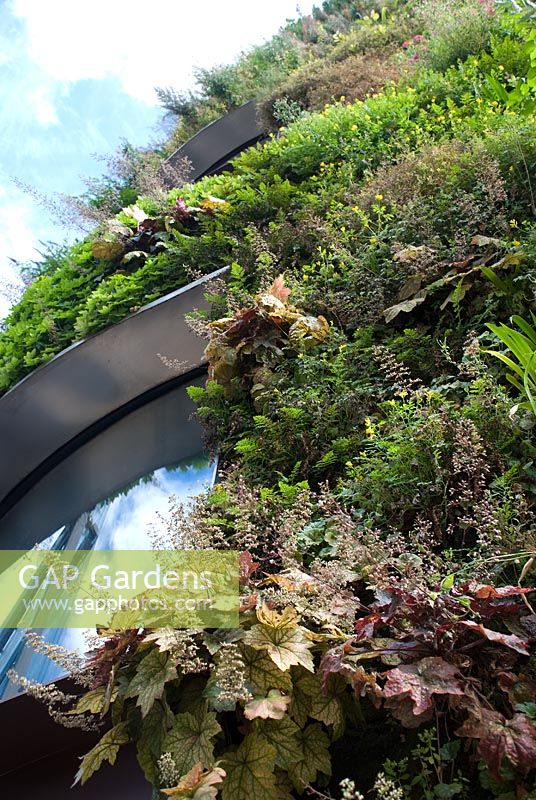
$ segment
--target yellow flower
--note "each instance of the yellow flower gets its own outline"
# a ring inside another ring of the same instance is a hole
[[[515,219],[511,219],[509,222],[510,227],[513,228],[518,228],[518,223]]]
[[[346,99],[347,98],[343,95],[341,96],[340,97],[340,102],[344,102]]]
[[[379,201],[383,200],[383,195],[379,193],[375,195],[375,199]]]
[[[502,64],[498,66],[498,68],[500,71],[504,71],[504,69],[505,69],[503,65]]]
[[[358,126],[355,124],[354,123],[351,127],[352,132],[353,131],[357,131],[358,130]]]
[[[513,240],[512,245],[513,243],[513,246],[517,247],[521,245],[521,242],[517,240]]]
[[[370,418],[366,417],[364,423],[365,421],[365,433],[368,438],[372,438],[375,434],[375,427]]]

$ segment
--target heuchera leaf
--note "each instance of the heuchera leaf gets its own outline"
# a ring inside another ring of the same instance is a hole
[[[528,646],[528,642],[522,639],[518,636],[514,634],[505,634],[491,630],[480,624],[470,621],[462,620],[460,624],[480,634],[490,641],[510,648],[523,655],[531,655]]]
[[[250,552],[246,550],[240,553],[239,560],[239,568],[240,584],[244,586],[249,585],[249,579],[251,575],[259,566],[258,562],[254,562]]]
[[[301,628],[275,628],[265,625],[255,625],[246,635],[245,642],[253,648],[265,650],[280,670],[286,671],[293,665],[301,664],[304,668],[312,672],[314,671],[313,659],[309,650],[313,643],[307,639]]]
[[[276,778],[277,796],[278,800],[295,800],[295,796],[293,792],[293,785],[289,778],[287,773],[281,770],[276,770]]]
[[[290,673],[281,671],[265,651],[241,645],[241,653],[244,663],[245,680],[255,695],[266,695],[270,689],[277,688],[286,693],[290,693],[292,689],[292,684]]]
[[[221,783],[227,774],[223,769],[216,767],[206,772],[203,771],[203,765],[199,762],[180,780],[178,785],[170,789],[161,789],[164,794],[177,800],[182,799],[191,798],[191,800],[213,800],[217,797],[218,791],[216,785]]]
[[[474,712],[465,723],[456,731],[456,735],[479,739],[478,754],[487,764],[493,777],[500,780],[500,770],[504,757],[508,760],[512,766],[524,774],[536,766],[536,728],[528,716],[522,713],[516,713],[511,720],[507,720],[498,712],[489,709],[481,708],[477,716]]]
[[[227,776],[223,782],[222,793],[222,800],[277,800],[278,792],[275,781],[274,771],[276,756],[276,750],[270,743],[255,731],[246,735],[236,752],[227,752],[222,761]]]
[[[367,672],[361,665],[357,665],[352,671],[350,678],[352,687],[357,697],[367,697],[373,705],[378,709],[381,705],[381,701],[383,693],[377,682],[377,673],[373,672]]]
[[[95,258],[99,259],[112,261],[113,260],[123,253],[124,249],[123,244],[118,241],[108,241],[101,239],[92,243],[92,253]]]
[[[522,672],[518,674],[511,672],[499,672],[497,683],[500,689],[508,695],[509,700],[514,708],[518,703],[533,702],[536,700],[536,681],[529,675]]]
[[[143,718],[147,715],[156,699],[161,698],[166,682],[177,679],[177,671],[176,666],[166,653],[155,648],[146,655],[138,666],[137,671],[129,684],[126,697],[137,697],[137,705],[141,707]]]
[[[162,652],[169,652],[175,650],[182,642],[182,632],[166,626],[146,635],[144,641],[147,642],[155,642],[158,648]]]
[[[321,684],[323,693],[327,693],[329,689],[329,681],[332,674],[341,674],[349,677],[352,672],[352,668],[349,664],[345,663],[345,659],[348,654],[352,654],[354,650],[351,639],[342,644],[330,649],[324,653],[320,662],[319,671],[321,675]]]
[[[314,695],[310,713],[312,718],[322,722],[327,726],[333,726],[334,733],[339,737],[344,731],[344,715],[341,698],[347,687],[347,683],[341,675],[333,675],[331,679],[328,683],[328,689],[327,693],[322,691],[318,676],[313,676],[317,679],[318,690]]]
[[[331,775],[331,763],[329,751],[329,739],[319,723],[309,724],[305,729],[298,732],[297,737],[304,756],[289,769],[289,776],[296,788],[300,792],[316,779],[317,772],[321,772],[327,775]]]
[[[355,627],[356,637],[358,640],[362,638],[370,638],[374,635],[376,628],[382,624],[383,619],[381,614],[376,612],[356,620]]]
[[[383,690],[384,697],[390,700],[387,704],[393,714],[397,718],[408,728],[411,720],[408,716],[408,700],[411,700],[411,712],[413,716],[422,718],[417,722],[423,721],[423,715],[427,715],[433,708],[432,697],[436,694],[460,696],[464,694],[459,679],[459,672],[455,667],[439,657],[426,657],[415,663],[395,668],[386,673],[386,683]]]
[[[246,718],[250,720],[258,718],[267,719],[281,720],[284,716],[291,701],[291,696],[283,695],[278,689],[271,689],[266,697],[256,697],[245,705],[244,714]]]
[[[67,713],[71,715],[76,715],[88,712],[95,714],[100,714],[103,712],[107,690],[107,686],[101,686],[96,689],[91,690],[79,698],[74,708]],[[115,688],[110,697],[110,702],[113,702],[117,696],[117,688]]]
[[[194,713],[185,712],[176,715],[173,726],[166,736],[162,745],[163,751],[171,753],[180,774],[186,774],[197,762],[201,762],[204,766],[210,766],[213,761],[213,746],[212,739],[222,730],[216,719],[215,713],[207,711],[207,703],[201,703]]]
[[[290,715],[296,722],[300,728],[304,728],[310,713],[312,705],[314,692],[318,690],[315,683],[311,684],[310,677],[314,677],[302,667],[294,667],[292,670],[292,701],[290,707]]]
[[[108,762],[112,765],[115,763],[120,746],[127,743],[129,739],[127,724],[126,722],[122,722],[117,725],[105,733],[98,743],[82,758],[82,763],[75,777],[73,785],[79,782],[84,785],[89,778],[98,770],[104,761]]]
[[[474,583],[470,583],[460,587],[470,598],[470,605],[471,609],[483,617],[491,618],[495,616],[507,613],[513,613],[524,607],[522,596],[535,590],[532,588],[515,586],[495,587],[488,585],[483,585]]]
[[[297,623],[297,618],[293,609],[286,608],[281,615],[264,607],[258,611],[258,617],[262,622],[252,627],[247,633],[244,642],[255,649],[265,650],[281,671],[287,671],[291,666],[299,664],[311,672],[315,670],[310,650],[312,643],[306,636],[304,631]]]
[[[259,723],[259,731],[262,735],[276,750],[276,765],[282,769],[287,770],[291,768],[295,763],[303,758],[303,751],[300,745],[300,741],[297,736],[299,732],[299,726],[286,715],[282,720],[273,720],[269,719]]]
[[[157,764],[158,759],[162,751],[161,748],[162,739],[166,729],[165,725],[166,711],[161,702],[153,705],[151,710],[142,722],[141,733],[136,743],[137,754],[137,758],[147,780],[151,783],[156,783],[158,775]]]
[[[339,674],[331,674],[323,683],[320,674],[312,674],[302,671],[294,682],[292,713],[300,715],[301,709],[301,719],[304,725],[307,715],[321,722],[327,726],[332,725],[335,732],[339,735],[344,731],[344,714],[340,698],[347,686],[346,680]]]

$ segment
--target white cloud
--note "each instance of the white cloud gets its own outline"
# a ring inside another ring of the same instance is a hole
[[[218,0],[202,0],[196,3],[177,0],[156,0],[149,4],[144,0],[129,0],[128,4],[114,0],[93,0],[90,4],[68,0],[48,0],[44,3],[33,0],[12,0],[13,13],[26,22],[28,55],[43,72],[58,81],[75,81],[89,78],[96,79],[115,76],[120,79],[126,92],[148,104],[156,104],[154,86],[173,85],[181,89],[192,83],[192,66],[208,66],[232,60],[241,50],[273,34],[288,16],[295,16],[295,0],[272,0],[268,3],[248,0],[233,0],[223,3]]]
[[[4,6],[1,19],[0,38],[0,67],[2,71],[2,80],[0,86],[0,100],[3,108],[9,108],[11,114],[2,116],[3,132],[16,127],[22,119],[29,120],[45,127],[58,123],[55,108],[55,99],[61,90],[61,85],[56,85],[53,79],[25,58],[26,40],[24,26],[8,15]]]
[[[52,99],[50,88],[44,85],[29,93],[28,100],[35,120],[42,126],[57,125],[59,121],[57,116],[53,98]]]
[[[0,187],[0,261],[7,264],[11,258],[23,261],[36,256],[35,247],[38,243],[33,233],[35,226],[35,220],[33,219],[34,207],[31,199],[15,187]],[[13,274],[13,272],[6,267],[6,273]]]
[[[78,151],[84,155],[95,150],[110,151],[103,122],[68,104],[71,91],[75,91],[77,81],[88,79],[117,79],[127,94],[149,106],[159,105],[153,87],[170,85],[181,90],[193,85],[193,67],[229,63],[243,50],[270,37],[288,18],[296,15],[295,0],[227,0],[199,0],[193,3],[182,0],[130,0],[126,3],[115,0],[94,0],[88,3],[70,0],[0,0],[2,27],[0,31],[0,65],[2,72],[0,95],[0,134],[5,145],[0,174],[0,319],[5,312],[7,302],[1,291],[2,278],[17,281],[17,276],[9,258],[24,261],[36,258],[40,240],[57,239],[57,230],[36,202],[15,188],[5,173],[18,173],[47,193],[54,169],[66,185],[71,185],[73,166]],[[78,111],[83,117],[83,126],[77,126],[76,140],[65,146],[69,160],[58,157],[58,145]],[[313,1],[306,0],[301,11],[310,10]],[[43,166],[50,152],[56,160]],[[71,116],[66,116],[66,103]]]
[[[31,199],[15,187],[6,183],[5,187],[0,185],[0,319],[6,314],[15,297],[18,287],[22,287],[22,281],[11,259],[22,262],[32,260],[38,257],[37,249],[39,245],[37,230],[39,229],[39,224],[35,217],[35,207]]]

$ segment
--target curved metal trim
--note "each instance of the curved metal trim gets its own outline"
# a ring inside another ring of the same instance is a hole
[[[204,364],[186,373],[154,387],[134,398],[122,406],[112,411],[107,415],[91,424],[51,454],[13,488],[0,502],[0,531],[4,519],[12,508],[18,503],[29,490],[52,470],[82,446],[126,416],[166,393],[206,375],[207,369]],[[6,543],[2,541],[2,546],[6,548]],[[13,549],[17,548],[13,542]]]
[[[63,452],[66,446],[101,420],[155,387],[202,366],[204,345],[185,323],[184,314],[195,307],[206,307],[203,297],[204,284],[227,271],[225,267],[146,306],[111,327],[69,347],[30,374],[0,398],[0,516],[21,494],[34,472],[48,463],[55,453]],[[263,138],[265,134],[257,122],[255,101],[250,101],[206,126],[169,157],[170,164],[186,156],[193,164],[192,181],[222,169],[239,152]],[[170,370],[158,355],[172,359],[183,359]]]
[[[206,284],[212,279],[226,273],[228,268],[223,268],[148,305],[111,327],[71,346],[34,371],[0,398],[0,515],[18,501],[29,486],[75,447],[150,397],[153,392],[170,388],[186,375],[198,373],[203,366],[204,344],[185,323],[185,312],[207,306],[203,296]],[[266,133],[258,126],[255,101],[250,101],[205,127],[168,158],[170,164],[186,157],[192,164],[192,182],[219,171],[244,149],[265,138]],[[32,716],[37,706],[30,697],[16,697],[17,703],[2,703],[2,714],[14,712],[17,718]],[[64,741],[54,741],[60,727],[54,724],[45,734],[37,737],[38,743],[51,735],[52,751],[65,748]],[[170,369],[158,355],[181,360]],[[44,755],[33,753],[20,764]],[[109,788],[109,776],[104,776],[104,787]],[[8,771],[18,766],[9,761]],[[7,771],[2,763],[0,773]]]
[[[185,314],[193,309],[208,307],[203,295],[209,281],[226,273],[227,268],[223,268],[144,307],[115,325],[67,348],[47,363],[38,368],[0,398],[0,503],[45,462],[85,431],[154,388],[189,373],[203,365],[205,342],[186,325]],[[171,368],[161,358],[178,359]]]
[[[256,101],[252,100],[211,123],[202,129],[171,155],[167,160],[169,164],[173,166],[182,159],[186,158],[192,163],[191,181],[195,181],[206,175],[212,174],[220,170],[235,156],[240,152],[265,137],[267,133],[258,125],[256,110]]]

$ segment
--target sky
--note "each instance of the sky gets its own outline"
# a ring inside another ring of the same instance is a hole
[[[49,212],[33,196],[19,187],[23,183],[42,195],[81,194],[85,188],[81,176],[97,177],[103,170],[102,158],[113,153],[123,140],[144,147],[163,138],[162,116],[154,88],[162,85],[184,90],[194,85],[193,68],[230,62],[243,50],[272,36],[288,17],[296,17],[296,0],[197,0],[128,0],[0,0],[0,282],[19,280],[10,258],[22,262],[38,258],[45,242],[73,241],[77,232],[60,227]],[[10,302],[0,294],[0,318],[6,313]],[[312,2],[299,3],[303,13],[311,10]]]

